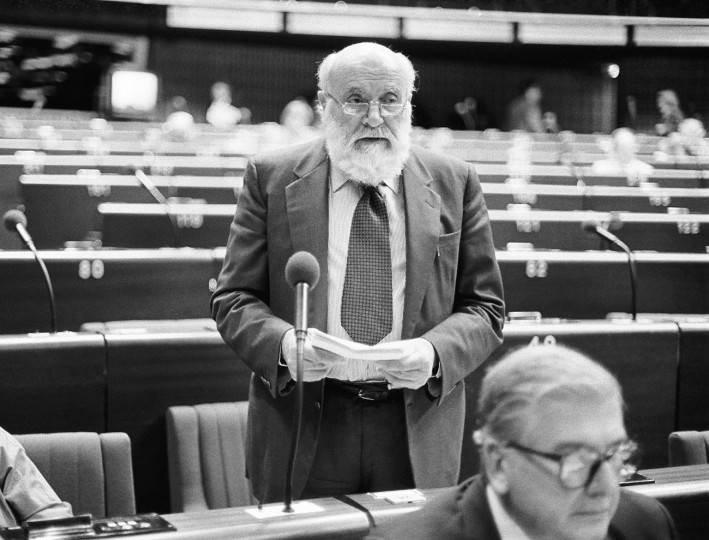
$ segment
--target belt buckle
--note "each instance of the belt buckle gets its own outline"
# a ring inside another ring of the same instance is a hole
[[[374,390],[360,389],[357,394],[358,398],[369,401],[379,401],[387,397],[389,390]]]

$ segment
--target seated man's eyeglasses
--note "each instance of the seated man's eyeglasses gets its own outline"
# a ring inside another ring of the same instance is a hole
[[[581,448],[562,454],[550,453],[538,451],[513,442],[508,442],[506,446],[525,453],[551,460],[559,464],[558,477],[562,486],[568,489],[575,489],[589,486],[603,462],[608,462],[621,480],[628,478],[636,471],[636,467],[630,462],[636,457],[638,448],[635,442],[628,440],[612,446],[602,453],[586,448]]]
[[[341,106],[344,113],[348,115],[364,115],[368,113],[370,107],[376,104],[379,108],[379,112],[382,117],[395,116],[400,115],[403,111],[408,101],[401,103],[394,101],[389,102],[373,101],[361,101],[349,100],[344,103],[342,103],[329,93],[326,94]]]

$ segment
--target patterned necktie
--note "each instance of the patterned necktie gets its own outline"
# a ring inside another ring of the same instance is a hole
[[[389,239],[389,227],[385,200],[374,186],[366,186],[354,212],[350,235],[346,270],[341,309],[341,324],[353,341],[370,345],[374,345],[391,332],[392,325],[392,282],[391,251]]]

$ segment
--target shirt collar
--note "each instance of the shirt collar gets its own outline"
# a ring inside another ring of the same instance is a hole
[[[346,174],[340,169],[331,163],[330,170],[330,186],[333,193],[336,192],[346,184],[349,180]],[[383,182],[396,194],[398,194],[403,173],[393,179]]]
[[[513,519],[504,507],[500,499],[488,483],[485,492],[494,522],[496,526],[501,540],[531,540]]]

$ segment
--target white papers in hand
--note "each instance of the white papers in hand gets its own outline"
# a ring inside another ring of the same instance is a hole
[[[309,328],[308,333],[312,346],[317,349],[323,349],[333,354],[347,358],[372,361],[383,360],[394,360],[399,359],[409,354],[409,348],[405,346],[403,341],[399,341],[386,343],[381,343],[371,346],[339,338],[333,336],[313,328]]]

